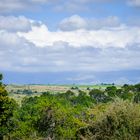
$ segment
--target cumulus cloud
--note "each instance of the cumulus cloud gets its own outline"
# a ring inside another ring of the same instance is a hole
[[[97,30],[91,30],[83,29],[67,32],[69,31],[55,31],[51,32],[44,23],[39,26],[34,25],[36,24],[31,24],[31,30],[25,33],[21,32],[12,32],[6,29],[4,30],[0,30],[0,69],[3,70],[17,71],[36,72],[43,72],[62,71],[60,72],[69,71],[104,71],[110,71],[138,69],[140,68],[140,61],[139,63],[140,55],[140,31],[138,27],[130,27],[132,28],[126,26],[120,27],[109,28]],[[82,80],[88,79],[90,77],[86,77]]]
[[[106,18],[100,19],[85,19],[81,17],[78,15],[73,15],[73,16],[66,18],[61,21],[59,25],[59,28],[64,31],[70,31],[80,29],[87,29],[92,30],[99,29],[107,27],[115,27],[120,26],[120,22],[118,18],[119,17],[111,16]]]
[[[112,49],[114,48],[107,49],[103,49],[99,50],[95,48],[88,48],[84,49],[80,48],[74,48],[71,46],[67,46],[67,47],[56,50],[52,48],[56,46],[47,46],[44,48],[37,48],[28,42],[24,40],[22,40],[23,44],[19,46],[18,42],[10,45],[8,46],[5,42],[7,49],[3,50],[1,48],[0,59],[1,63],[0,65],[1,69],[7,70],[20,71],[35,72],[40,71],[38,72],[46,71],[44,72],[50,71],[48,72],[57,71],[58,72],[63,71],[61,72],[68,71],[101,71],[107,71],[128,70],[132,68],[138,69],[140,66],[139,60],[140,58],[140,53],[137,51],[132,51],[126,48],[127,49]]]
[[[64,42],[57,42],[50,46],[46,46],[43,48],[36,47],[36,46],[25,39],[20,37],[14,33],[2,32],[0,34],[0,50],[1,48],[0,55],[0,62],[1,60],[0,66],[1,70],[21,71],[34,72],[43,72],[43,71],[47,72],[58,71],[56,72],[73,71],[99,71],[97,72],[104,71],[115,71],[120,70],[139,69],[140,65],[139,58],[140,60],[140,52],[136,49],[132,51],[130,48],[134,47],[133,46],[124,48],[96,48],[96,46],[81,48],[76,48]],[[2,36],[9,38],[12,38],[12,42],[10,39],[8,41],[3,39],[2,40]],[[140,48],[139,44],[137,47]]]
[[[6,30],[11,32],[15,32],[19,31],[22,32],[26,32],[30,30],[31,30],[31,28],[32,24],[36,25],[38,24],[39,26],[39,22],[37,23],[36,21],[36,23],[30,20],[23,16],[16,17],[14,16],[0,16],[0,30]]]
[[[2,71],[2,69],[9,70],[15,70],[17,66],[18,67],[20,66],[17,64],[23,64],[23,61],[21,61],[25,56],[26,58],[26,53],[28,53],[28,51],[31,45],[30,43],[26,43],[28,42],[23,38],[21,38],[14,33],[10,33],[6,31],[1,31],[0,34],[0,60],[1,62],[0,66]]]
[[[89,30],[83,29],[71,31],[72,32],[66,31],[60,31],[50,32],[47,27],[46,25],[42,24],[41,26],[37,27],[32,27],[32,30],[27,33],[18,33],[18,35],[23,37],[27,39],[29,41],[40,47],[51,46],[56,42],[62,41],[60,42],[66,42],[70,45],[74,47],[84,47],[88,46],[92,47],[94,46],[99,48],[103,48],[114,47],[124,48],[129,45],[134,43],[140,43],[140,32],[139,27],[129,27],[124,25],[122,26],[111,28],[105,28],[98,30]]]
[[[61,21],[59,25],[59,28],[64,31],[68,31],[84,28],[86,28],[87,24],[85,20],[79,16],[78,15],[74,15],[74,16],[67,18]]]

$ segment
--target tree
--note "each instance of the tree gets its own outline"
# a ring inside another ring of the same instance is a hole
[[[11,118],[13,115],[13,111],[16,106],[16,104],[14,100],[9,98],[8,96],[8,92],[6,91],[5,87],[2,83],[1,81],[0,83],[1,83],[0,86],[0,127],[1,125],[0,130],[0,140],[2,140],[4,135],[7,135],[12,129],[11,124],[12,126],[11,122]],[[3,77],[1,73],[0,76],[0,80],[2,80]]]
[[[68,90],[68,92],[67,90],[65,94],[64,94],[67,99],[69,99],[75,95],[75,93],[70,90]]]
[[[124,92],[128,92],[133,91],[135,90],[135,86],[126,84],[124,84],[122,88]]]
[[[140,101],[140,92],[137,92],[134,97],[134,102],[139,103]]]
[[[82,107],[82,106],[87,107],[88,107],[92,106],[95,101],[94,99],[89,96],[87,96],[87,93],[83,91],[79,90],[79,92],[78,96],[73,96],[72,100],[71,98],[72,105],[78,106],[76,105],[78,105]]]
[[[136,91],[136,92],[140,92],[140,83],[138,84],[137,84],[134,86]]]
[[[110,100],[110,98],[104,94],[104,92],[98,89],[94,89],[89,92],[90,97],[91,97],[96,100],[97,103],[101,102],[105,102],[104,103]]]
[[[112,97],[116,95],[117,88],[114,86],[109,86],[111,87],[107,87],[105,91],[108,95]]]
[[[2,84],[1,80],[3,79],[3,75],[1,73],[0,76],[0,86]]]
[[[3,78],[3,75],[1,73],[0,75],[0,80],[4,79]]]

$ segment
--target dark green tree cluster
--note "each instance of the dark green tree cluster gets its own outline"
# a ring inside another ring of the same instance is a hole
[[[12,119],[14,111],[14,110],[16,107],[16,103],[12,98],[11,100],[8,96],[8,93],[5,88],[5,85],[2,84],[2,82],[0,82],[0,139],[2,140],[4,136],[5,135],[9,135],[12,130],[13,130],[14,124]],[[3,77],[1,73],[0,76],[0,81],[1,81]]]
[[[124,85],[120,88],[115,87],[117,86],[110,86],[108,87],[104,90],[98,89],[94,89],[89,92],[90,98],[91,96],[94,100],[95,98],[96,103],[101,103],[99,102],[104,103],[102,102],[106,103],[110,101],[113,101],[114,99],[114,98],[118,97],[124,100],[131,100],[138,103],[139,101],[140,103],[140,84],[132,85],[125,84],[126,85]]]

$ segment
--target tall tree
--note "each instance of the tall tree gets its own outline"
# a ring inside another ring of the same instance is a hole
[[[8,96],[8,93],[5,87],[5,85],[3,85],[1,81],[3,77],[1,73],[0,75],[0,140],[3,140],[3,136],[8,134],[12,129],[11,125],[10,127],[11,120],[10,120],[13,115],[13,111],[16,106],[16,102],[12,99],[11,100]]]

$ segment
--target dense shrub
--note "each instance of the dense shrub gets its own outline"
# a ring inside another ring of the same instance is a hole
[[[104,92],[104,91],[98,89],[94,89],[90,91],[89,94],[91,98],[95,99],[96,103],[101,103],[99,102],[105,103],[111,100],[110,96],[105,95]]]
[[[109,104],[105,111],[106,112],[99,113],[97,117],[96,117],[97,119],[93,124],[85,128],[81,128],[77,133],[77,135],[79,139],[98,140],[138,140],[140,137],[140,105],[138,104],[134,104],[128,101],[118,100],[118,99],[114,102]]]
[[[110,86],[106,88],[105,91],[110,97],[114,97],[116,94],[117,88],[114,86]]]

